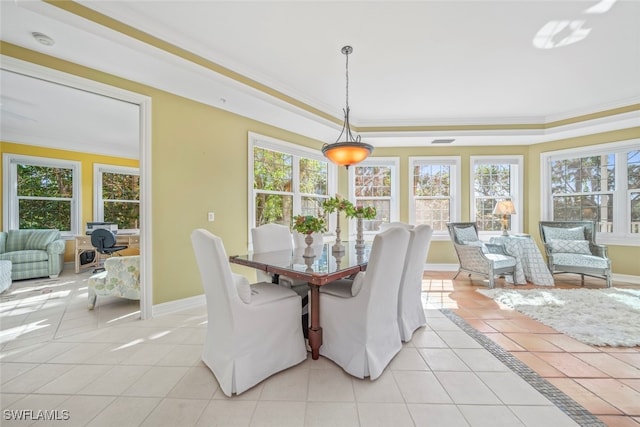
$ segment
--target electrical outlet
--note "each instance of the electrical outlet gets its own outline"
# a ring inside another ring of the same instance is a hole
[[[213,222],[215,219],[215,217],[214,212],[208,212],[208,220],[209,222]]]

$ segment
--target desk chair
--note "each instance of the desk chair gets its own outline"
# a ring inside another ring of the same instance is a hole
[[[95,247],[97,252],[104,255],[110,256],[117,252],[128,248],[127,245],[116,246],[116,236],[112,231],[105,229],[95,229],[91,234],[91,244]],[[94,270],[94,273],[104,271],[104,267],[99,267]]]

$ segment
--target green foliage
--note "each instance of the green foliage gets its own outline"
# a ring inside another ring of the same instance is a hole
[[[377,211],[375,207],[369,206],[364,207],[360,206],[356,207],[352,205],[346,209],[345,213],[348,218],[361,218],[369,220],[373,219],[377,216]]]
[[[298,215],[293,218],[293,229],[303,234],[309,234],[319,232],[324,232],[327,230],[325,220],[323,217],[317,217],[309,215]]]
[[[351,207],[353,207],[352,203],[348,200],[338,196],[324,200],[322,207],[326,213],[332,213],[336,211],[340,212],[341,211],[345,211]]]

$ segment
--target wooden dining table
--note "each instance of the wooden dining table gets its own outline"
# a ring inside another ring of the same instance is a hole
[[[318,359],[320,346],[322,345],[322,330],[319,310],[320,304],[319,290],[321,286],[366,270],[370,248],[369,244],[363,249],[355,249],[355,242],[343,242],[346,249],[342,252],[334,252],[330,243],[313,246],[315,257],[304,257],[304,248],[284,251],[265,252],[259,254],[233,255],[228,258],[231,263],[245,266],[264,271],[273,275],[281,275],[308,282],[310,289],[310,300],[309,304],[310,324],[308,335],[313,360]]]

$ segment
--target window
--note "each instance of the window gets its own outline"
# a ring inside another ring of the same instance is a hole
[[[543,218],[554,220],[587,220],[596,222],[599,242],[604,243],[640,245],[640,139],[626,142],[609,144],[545,153],[541,155],[543,199]]]
[[[434,231],[434,237],[448,238],[446,223],[456,221],[459,217],[459,207],[460,181],[459,177],[460,169],[460,157],[409,157],[409,201],[410,223],[417,225],[422,224],[430,225]]]
[[[293,215],[317,215],[322,212],[322,202],[335,192],[336,168],[326,160],[319,150],[314,150],[255,134],[249,133],[249,165],[250,177],[249,223],[249,229],[268,223],[278,223],[291,227]]]
[[[520,232],[522,228],[521,214],[523,209],[522,201],[523,187],[522,170],[523,156],[472,156],[470,160],[471,168],[471,209],[470,218],[477,223],[480,232],[500,232],[502,228],[501,217],[492,213],[497,201],[509,199],[514,203],[516,213],[508,218],[508,229],[512,232]]]
[[[4,173],[4,207],[5,229],[59,229],[63,237],[69,237],[80,233],[80,193],[79,189],[80,177],[80,164],[76,162],[53,159],[5,154],[3,159]]]
[[[399,158],[372,157],[356,165],[349,168],[349,198],[355,206],[370,206],[376,208],[376,219],[363,221],[363,227],[365,234],[370,234],[378,231],[381,223],[397,221],[399,216],[398,211],[399,175]],[[349,229],[355,231],[355,225]]]
[[[94,221],[115,222],[119,231],[135,231],[139,230],[140,206],[140,185],[139,170],[135,168],[114,166],[110,165],[94,164]]]

